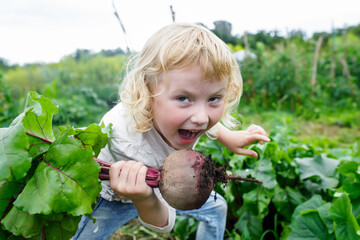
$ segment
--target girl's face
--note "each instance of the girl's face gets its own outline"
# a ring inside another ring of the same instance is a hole
[[[202,70],[198,67],[190,69],[174,70],[167,73],[166,78],[160,81],[158,85],[154,90],[155,98],[153,104],[154,126],[168,144],[170,146],[177,149],[191,148],[196,140],[205,132],[215,125],[219,120],[222,114],[225,102],[226,84],[226,80],[211,81],[207,79],[204,79]]]

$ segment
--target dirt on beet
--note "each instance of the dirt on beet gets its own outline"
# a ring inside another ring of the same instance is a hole
[[[216,167],[212,159],[211,154],[204,158],[205,162],[203,166],[203,170],[201,174],[202,181],[200,181],[200,188],[208,188],[210,182],[214,184],[218,182],[226,183],[228,180],[226,172],[224,168],[223,167],[217,168]]]

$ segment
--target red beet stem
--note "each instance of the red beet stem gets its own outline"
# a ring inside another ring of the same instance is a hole
[[[101,172],[105,173],[109,173],[110,167],[105,166],[101,166]]]
[[[108,174],[101,172],[99,174],[99,179],[104,180],[109,180],[110,179],[109,174]]]
[[[160,170],[153,168],[148,168],[146,175],[146,183],[151,187],[158,187],[160,179],[161,179],[161,174]],[[95,161],[99,163],[101,167],[101,171],[99,174],[99,178],[102,180],[110,180],[109,171],[112,164],[112,163],[107,162],[99,159],[98,158],[94,158]]]
[[[92,158],[101,165],[104,166],[111,167],[112,164],[110,163],[94,157]]]

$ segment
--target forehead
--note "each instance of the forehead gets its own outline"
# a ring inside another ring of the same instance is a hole
[[[159,82],[159,87],[163,89],[166,88],[169,90],[178,90],[195,89],[199,88],[198,91],[206,90],[203,88],[210,88],[210,90],[215,90],[217,91],[221,89],[226,87],[227,82],[226,79],[217,79],[213,77],[207,78],[203,70],[199,67],[192,67],[194,68],[176,69],[163,74],[162,78]]]
[[[222,81],[228,77],[225,76],[213,74],[213,71],[209,71],[209,69],[199,65],[192,65],[186,67],[178,68],[171,70],[167,72],[163,72],[161,75],[161,80],[165,82],[173,78],[177,78],[179,81],[184,78],[191,78],[195,79],[199,81],[212,82],[224,82]]]

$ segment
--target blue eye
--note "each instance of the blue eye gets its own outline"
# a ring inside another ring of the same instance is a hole
[[[181,102],[189,102],[189,98],[184,96],[180,96],[182,97],[178,97],[177,100]]]

